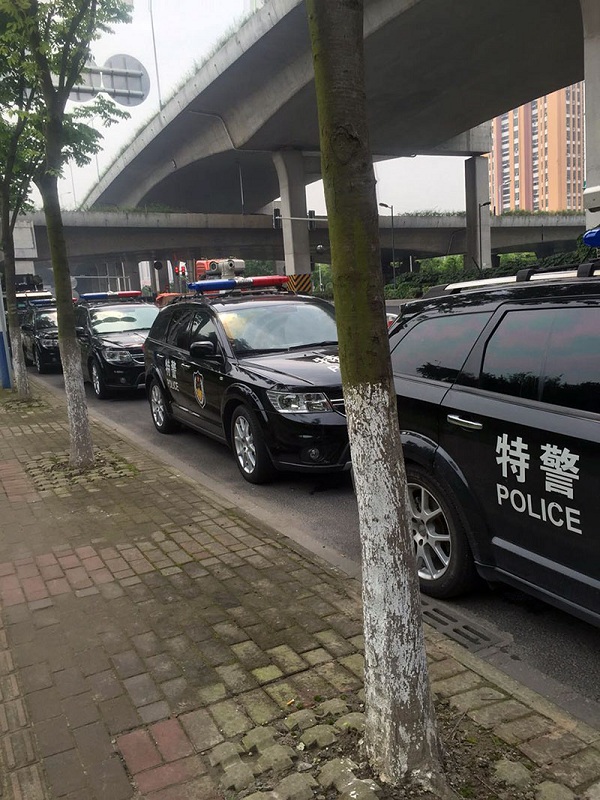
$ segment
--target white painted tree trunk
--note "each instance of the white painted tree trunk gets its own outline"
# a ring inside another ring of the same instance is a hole
[[[345,404],[348,421],[361,535],[363,596],[365,636],[366,747],[370,763],[384,781],[397,785],[408,780],[443,796],[447,787],[442,773],[434,712],[430,693],[418,587],[409,525],[406,480],[398,425],[395,393],[382,383],[345,387]]]
[[[88,468],[94,464],[94,454],[83,379],[80,348],[74,336],[60,342],[60,349],[65,387],[70,437],[70,465],[80,469]]]
[[[9,335],[11,344],[12,361],[14,380],[14,390],[16,390],[19,399],[27,399],[31,397],[31,393],[27,369],[26,368],[20,331],[14,331],[11,326]]]

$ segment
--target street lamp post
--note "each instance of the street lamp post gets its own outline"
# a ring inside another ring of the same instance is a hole
[[[483,207],[488,207],[491,205],[491,201],[488,201],[478,204],[479,241],[479,264],[478,264],[480,272],[484,271],[483,270],[483,264],[482,241],[482,216],[481,211]]]
[[[392,260],[393,280],[394,288],[396,288],[396,274],[395,253],[394,230],[394,215],[393,204],[389,205],[380,201],[379,206],[384,207],[389,209],[391,213],[391,234],[392,256]]]

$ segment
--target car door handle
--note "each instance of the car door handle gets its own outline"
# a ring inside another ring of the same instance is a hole
[[[181,364],[182,368],[189,371],[190,370],[194,368],[195,367],[191,364],[185,362],[181,362]]]
[[[450,414],[447,416],[447,420],[450,424],[458,426],[468,430],[483,430],[483,425],[481,423],[466,419],[454,414]]]

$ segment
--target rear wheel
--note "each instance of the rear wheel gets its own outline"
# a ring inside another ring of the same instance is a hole
[[[169,411],[168,404],[163,389],[154,378],[150,386],[149,399],[153,422],[156,428],[160,433],[167,434],[174,432],[178,428],[178,424]]]
[[[275,471],[267,450],[260,427],[253,412],[247,406],[238,406],[234,412],[231,425],[231,442],[238,467],[243,477],[249,482],[255,484],[261,484],[268,483],[274,476]]]
[[[407,478],[411,520],[411,529],[421,591],[428,595],[440,598],[449,598],[466,592],[472,588],[476,580],[476,572],[472,555],[458,509],[458,504],[450,489],[444,486],[423,469],[415,465],[407,465]]]
[[[96,359],[93,359],[90,368],[90,373],[92,386],[94,393],[98,399],[105,399],[110,397],[111,392],[107,389],[100,365]]]

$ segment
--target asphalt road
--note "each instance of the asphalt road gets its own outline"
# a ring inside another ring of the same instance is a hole
[[[227,447],[188,430],[169,436],[159,434],[153,426],[147,402],[142,395],[124,395],[105,401],[97,400],[88,385],[87,394],[90,414],[121,433],[133,438],[186,475],[198,480],[260,520],[269,524],[351,574],[358,575],[360,571],[360,549],[357,508],[349,476],[339,475],[314,477],[288,474],[282,475],[270,486],[253,486],[243,480]],[[590,724],[600,728],[600,630],[508,587],[482,588],[479,592],[451,603],[427,601],[425,608],[433,612],[428,619],[505,672]],[[55,391],[62,391],[62,375],[35,376]]]

